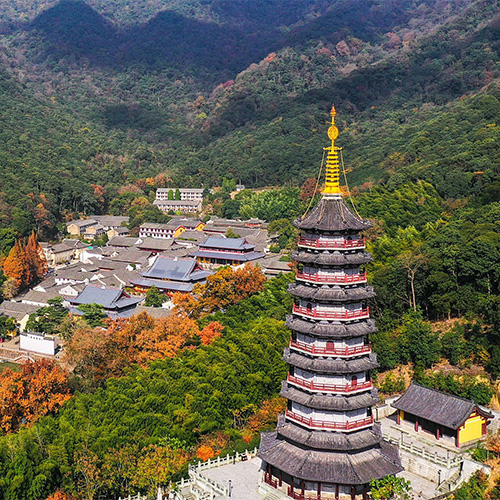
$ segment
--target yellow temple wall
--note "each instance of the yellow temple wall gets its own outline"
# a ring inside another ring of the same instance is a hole
[[[479,415],[471,415],[460,429],[459,434],[459,444],[463,444],[473,440],[481,439],[482,435],[482,425],[485,419]]]

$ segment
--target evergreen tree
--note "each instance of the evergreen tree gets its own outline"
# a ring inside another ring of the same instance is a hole
[[[153,286],[147,291],[145,300],[144,305],[147,306],[157,307],[161,307],[164,302],[165,302],[167,298],[157,287]]]
[[[77,308],[84,313],[83,316],[84,320],[92,327],[105,326],[103,321],[107,316],[102,305],[95,303],[91,304],[82,304]]]

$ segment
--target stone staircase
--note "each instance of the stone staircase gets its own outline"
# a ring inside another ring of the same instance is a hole
[[[277,492],[269,492],[264,496],[263,500],[282,500],[286,498],[287,498],[287,496],[280,492],[276,491]]]

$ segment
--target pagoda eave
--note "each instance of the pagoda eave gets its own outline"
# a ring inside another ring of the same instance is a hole
[[[304,355],[293,352],[288,348],[285,348],[282,359],[290,365],[301,369],[313,371],[318,373],[329,374],[351,374],[376,369],[379,365],[373,352],[368,356],[364,356],[359,358],[347,360],[343,359],[319,358],[311,358]]]
[[[350,253],[337,251],[335,252],[325,252],[313,253],[300,250],[292,252],[291,256],[293,260],[305,264],[312,264],[322,266],[357,266],[366,264],[372,260],[371,254],[366,252],[358,253]]]
[[[283,417],[283,422],[277,429],[278,437],[297,444],[311,449],[350,452],[367,449],[377,445],[383,440],[380,423],[375,422],[371,428],[361,430],[351,433],[331,432],[317,431],[305,429],[301,426],[289,421],[285,421]]]
[[[332,287],[325,286],[321,287],[310,286],[299,283],[290,283],[288,286],[288,291],[292,296],[305,299],[311,299],[319,301],[329,301],[333,300],[341,302],[351,302],[370,299],[376,296],[372,287],[369,286],[352,288],[336,286]]]
[[[338,232],[355,231],[364,231],[372,227],[371,221],[363,220],[354,214],[342,198],[331,199],[323,198],[317,206],[307,214],[304,218],[295,220],[294,224],[298,229],[307,230]]]
[[[329,339],[346,339],[369,335],[377,330],[373,319],[346,323],[320,322],[307,320],[293,315],[287,315],[286,320],[286,326],[296,332],[301,333],[320,338]]]
[[[303,480],[317,482],[335,484],[364,485],[370,483],[371,479],[378,479],[395,474],[403,470],[399,462],[399,455],[396,448],[381,440],[376,447],[354,453],[339,452],[323,450],[305,449],[287,441],[279,438],[277,431],[263,433],[258,456],[267,463],[278,468],[293,477],[299,477]]]

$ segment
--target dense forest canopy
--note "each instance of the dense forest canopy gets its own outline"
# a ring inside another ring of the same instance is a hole
[[[1,136],[0,224],[26,236],[34,227],[47,237],[55,237],[57,224],[80,214],[101,213],[125,204],[116,201],[126,191],[152,201],[155,186],[181,184],[209,187],[221,184],[223,178],[233,178],[250,187],[288,183],[296,186],[317,172],[330,102],[337,104],[351,187],[369,182],[390,182],[389,187],[420,179],[430,182],[444,198],[464,198],[498,182],[497,133],[498,2],[479,0],[319,1],[212,1],[116,2],[103,0],[48,2],[17,1],[0,5],[3,33],[1,37]]]

